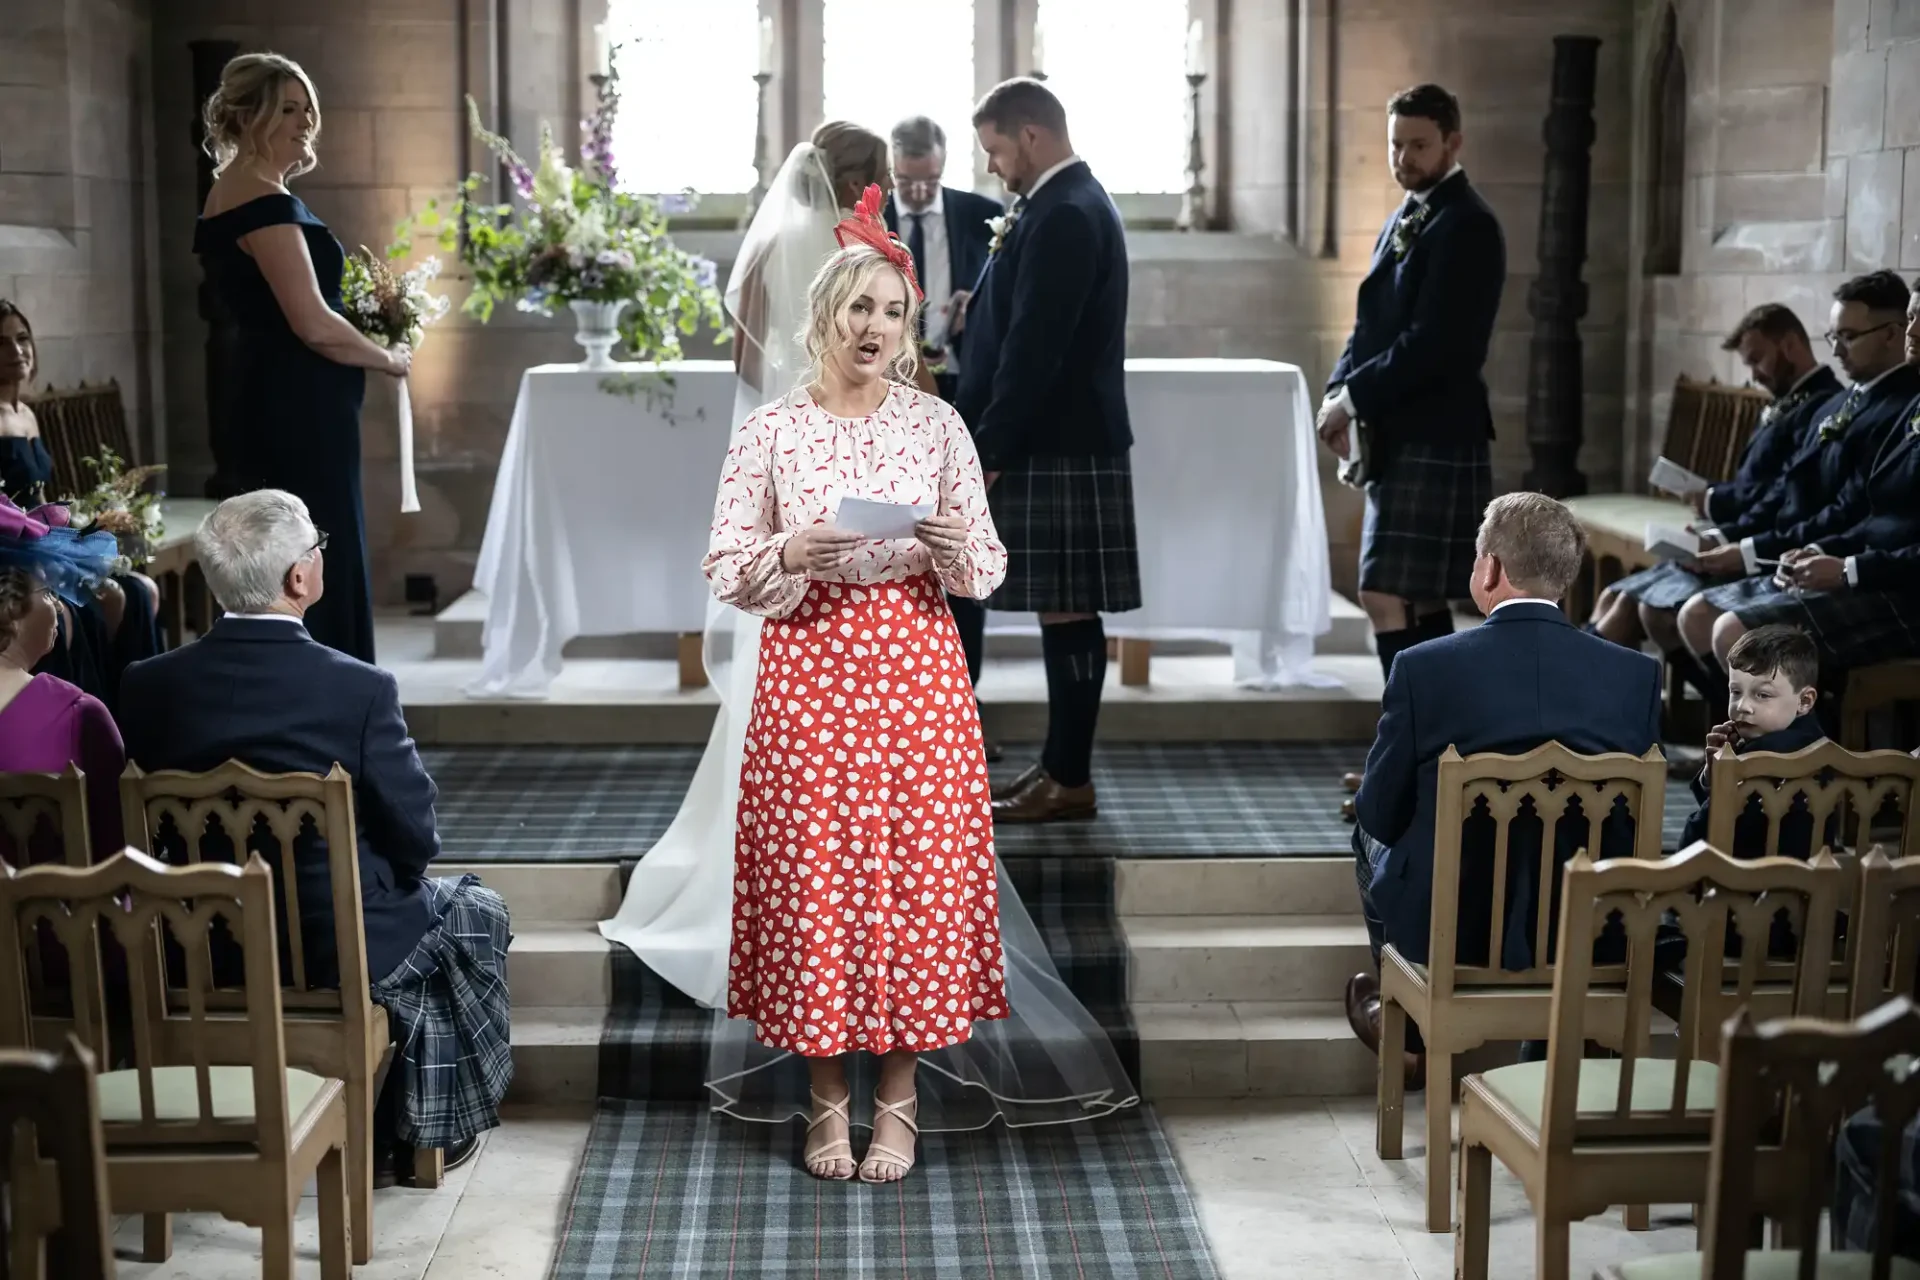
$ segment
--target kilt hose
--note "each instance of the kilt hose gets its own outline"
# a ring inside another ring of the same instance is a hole
[[[1366,485],[1359,576],[1359,589],[1419,602],[1468,598],[1478,529],[1486,507],[1494,497],[1489,445],[1483,440],[1468,445],[1414,442],[1393,445],[1378,479]]]
[[[1109,614],[1138,609],[1142,597],[1129,456],[1027,457],[1001,473],[988,493],[990,512],[1009,557],[1006,580],[985,602],[989,609],[1010,612]]]
[[[1609,585],[1608,590],[1658,610],[1677,610],[1694,595],[1718,586],[1728,585],[1737,580],[1705,577],[1674,561],[1666,561],[1626,576]]]
[[[1708,602],[1735,615],[1748,630],[1775,622],[1798,626],[1816,640],[1824,665],[1844,670],[1900,659],[1920,657],[1920,596],[1913,593],[1852,589],[1794,594],[1773,585],[1770,576],[1758,575],[1705,592]]]

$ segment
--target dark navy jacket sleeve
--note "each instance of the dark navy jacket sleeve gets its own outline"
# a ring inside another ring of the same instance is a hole
[[[1447,371],[1455,368],[1480,369],[1484,364],[1506,279],[1504,240],[1497,221],[1484,215],[1440,218],[1424,234],[1437,237],[1428,252],[1432,275],[1422,283],[1411,321],[1386,349],[1341,376],[1361,420],[1373,419],[1422,394],[1425,388]]]
[[[435,812],[437,789],[422,765],[402,713],[394,676],[381,670],[363,727],[360,770],[356,777],[360,820],[371,847],[392,865],[403,884],[419,880],[440,851]]]
[[[1359,827],[1376,840],[1388,846],[1395,844],[1411,824],[1417,804],[1419,757],[1414,732],[1413,702],[1404,654],[1395,661],[1382,698],[1382,714],[1367,759],[1361,788],[1355,799],[1355,813]]]
[[[1033,389],[1049,386],[1058,376],[1099,267],[1093,228],[1083,210],[1070,203],[1058,203],[1032,225],[1022,252],[1025,261],[1045,268],[1020,270],[1012,302],[1011,323],[1002,343],[990,400],[974,432],[983,471],[997,471],[1027,456],[1035,431],[1032,419],[1041,412],[1043,402]]]

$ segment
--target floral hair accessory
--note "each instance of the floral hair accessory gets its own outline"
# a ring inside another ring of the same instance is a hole
[[[924,300],[924,293],[918,281],[911,252],[885,225],[881,212],[884,196],[878,184],[869,184],[856,205],[853,215],[837,224],[834,231],[837,242],[843,249],[854,243],[866,245],[881,253],[889,262],[903,273],[914,292],[917,300]]]
[[[64,507],[42,506],[28,513],[0,494],[0,572],[23,571],[72,603],[80,604],[88,592],[121,568],[118,548],[111,533],[78,534],[68,525],[69,517]]]

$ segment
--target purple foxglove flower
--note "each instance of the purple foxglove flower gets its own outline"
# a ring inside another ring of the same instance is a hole
[[[662,193],[657,198],[657,204],[662,213],[669,215],[690,213],[694,207],[694,200],[685,192]]]

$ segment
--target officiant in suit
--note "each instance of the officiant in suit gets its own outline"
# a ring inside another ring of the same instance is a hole
[[[1378,236],[1369,272],[1359,287],[1354,328],[1329,380],[1316,425],[1320,439],[1343,458],[1355,443],[1363,456],[1365,505],[1358,584],[1361,604],[1370,620],[1383,673],[1389,676],[1396,653],[1453,631],[1449,602],[1467,597],[1479,520],[1493,494],[1490,447],[1493,431],[1484,367],[1506,279],[1505,239],[1495,214],[1470,183],[1458,160],[1463,143],[1459,103],[1444,87],[1426,83],[1399,93],[1388,103],[1389,155],[1393,179],[1408,194]],[[1361,776],[1348,774],[1347,787],[1357,791]]]
[[[1007,578],[986,604],[994,610],[1039,613],[1049,700],[1048,736],[1041,759],[994,795],[994,819],[1000,824],[1090,818],[1097,812],[1090,760],[1108,659],[1101,614],[1139,608],[1141,594],[1129,453],[1133,440],[1123,384],[1128,267],[1122,222],[1112,200],[1071,145],[1064,108],[1036,79],[1004,81],[980,100],[972,119],[990,167],[1017,199],[996,225],[988,262],[967,310],[965,350],[955,405],[975,436],[995,524],[1010,554]]]
[[[924,294],[919,338],[939,396],[952,404],[957,398],[960,367],[965,358],[964,328],[968,301],[987,262],[992,235],[989,221],[1003,213],[1003,207],[990,197],[944,186],[942,179],[947,159],[947,139],[941,127],[928,116],[913,116],[896,124],[890,138],[894,188],[883,207],[886,224],[909,247]],[[978,600],[954,596],[949,601],[961,638],[971,680],[978,683],[983,655],[986,606]],[[989,760],[997,759],[997,747],[988,744]]]

